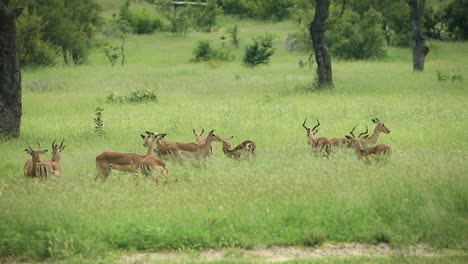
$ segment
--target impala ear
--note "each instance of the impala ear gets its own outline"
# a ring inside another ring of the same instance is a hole
[[[211,130],[209,133],[209,135],[214,135],[215,130]]]
[[[194,128],[193,130],[193,134],[196,135],[196,132]]]
[[[232,136],[227,139],[230,141],[235,137],[233,136]]]
[[[151,135],[155,133],[148,131],[144,131],[149,135]]]
[[[47,150],[43,150],[39,152],[42,154],[44,154],[49,151]]]
[[[141,134],[139,135],[143,138],[141,139],[145,139],[147,137],[145,135]]]
[[[204,131],[204,130],[203,128],[200,135],[203,135]]]

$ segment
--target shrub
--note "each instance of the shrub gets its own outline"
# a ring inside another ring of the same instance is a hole
[[[462,81],[462,79],[463,79],[461,74],[455,74],[457,73],[452,74],[443,72],[442,71],[438,71],[436,72],[437,76],[437,80],[440,81],[445,81],[449,80],[454,81]]]
[[[129,95],[125,97],[126,102],[134,103],[153,102],[157,101],[157,97],[154,91],[155,90],[145,89],[140,89],[142,90],[136,89],[134,89],[129,92]]]
[[[155,102],[157,101],[157,97],[154,90],[148,89],[134,89],[130,91],[128,95],[124,96],[122,96],[117,93],[113,91],[109,91],[107,96],[106,97],[107,102],[112,103],[125,103],[123,102],[132,103],[138,103]]]
[[[20,44],[21,64],[31,66],[48,66],[54,64],[56,55],[50,43],[44,40],[45,38],[44,33],[44,23],[42,18],[34,13],[31,13],[26,9],[19,18],[18,21],[18,36]]]
[[[231,42],[237,49],[239,46],[239,39],[238,34],[239,36],[239,30],[238,25],[233,25],[235,26],[230,27],[227,29],[227,33],[231,36]]]
[[[147,11],[143,9],[139,10],[132,11],[129,9],[130,3],[128,0],[120,9],[120,20],[126,21],[132,29],[134,33],[141,34],[150,34],[157,30],[164,30],[164,24],[162,19],[151,14]]]
[[[246,66],[254,67],[260,64],[268,64],[270,58],[274,53],[273,44],[273,40],[276,36],[272,34],[267,33],[263,36],[259,36],[253,39],[253,44],[246,47],[245,55],[243,60]]]
[[[103,122],[102,113],[104,110],[104,109],[100,107],[96,107],[95,112],[95,117],[93,120],[93,121],[95,125],[95,132],[97,135],[101,135],[104,133],[103,126]]]
[[[200,40],[195,48],[194,47],[193,53],[194,57],[191,61],[195,62],[206,61],[212,61],[210,60],[219,61],[231,61],[235,58],[234,57],[229,51],[223,48],[213,48],[211,44],[211,41],[207,40]]]
[[[329,34],[327,36],[327,42],[330,46],[330,52],[335,56],[344,59],[361,59],[376,58],[384,56],[385,54],[384,46],[385,42],[381,29],[381,25],[377,22],[382,20],[380,13],[372,9],[370,9],[361,16],[356,12],[349,10],[344,13],[340,20],[330,28]]]

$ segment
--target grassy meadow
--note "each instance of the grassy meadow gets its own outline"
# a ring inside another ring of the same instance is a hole
[[[305,92],[304,88],[313,81],[315,70],[298,68],[298,60],[307,58],[309,54],[284,52],[283,42],[296,25],[289,21],[273,24],[223,18],[215,32],[209,33],[190,32],[186,37],[161,32],[145,36],[128,36],[127,65],[111,67],[101,51],[94,51],[86,65],[23,70],[23,99],[22,136],[16,141],[0,142],[0,258],[14,257],[24,260],[65,259],[80,256],[101,256],[115,251],[197,250],[211,248],[251,248],[259,246],[311,246],[326,242],[333,243],[356,242],[373,243],[386,242],[397,248],[425,242],[436,248],[468,250],[468,88],[468,42],[430,42],[425,72],[412,73],[411,49],[390,48],[385,59],[378,61],[333,61],[335,90],[322,92]],[[149,130],[168,133],[167,141],[194,142],[193,129],[215,130],[223,139],[234,135],[234,146],[249,138],[257,143],[257,159],[252,162],[236,162],[223,156],[220,143],[213,143],[215,155],[203,168],[183,167],[167,161],[171,183],[155,185],[148,179],[140,178],[139,185],[129,174],[113,172],[105,183],[96,183],[95,156],[104,151],[146,153],[139,134]],[[375,128],[370,119],[377,117],[391,129],[391,134],[381,134],[378,142],[392,146],[393,154],[389,162],[369,163],[358,161],[353,151],[333,149],[330,159],[318,157],[310,153],[302,123],[307,116],[311,127],[317,117],[321,123],[319,136],[342,137],[357,123],[359,131]],[[28,144],[37,149],[37,141],[50,150],[51,141],[64,139],[66,147],[62,156],[63,177],[59,180],[33,181],[24,178],[22,168],[28,156],[24,151]],[[234,62],[189,63],[197,40],[208,39],[219,45],[227,27],[237,23],[240,28],[241,48],[237,50],[225,43],[237,55]],[[274,33],[276,52],[269,65],[248,69],[241,64],[243,49],[251,37],[266,32]],[[105,102],[109,90],[125,96],[132,89],[155,89],[158,103],[131,104]],[[94,131],[94,109],[99,106],[103,108],[104,134],[99,137]],[[461,81],[437,81],[437,71],[464,76]]]

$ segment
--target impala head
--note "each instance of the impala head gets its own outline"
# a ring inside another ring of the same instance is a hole
[[[307,133],[307,137],[311,136],[315,136],[318,132],[319,131],[318,129],[316,130],[320,125],[319,121],[318,120],[319,119],[316,119],[317,121],[317,125],[315,126],[311,129],[305,125],[307,120],[307,118],[306,118],[303,123],[302,126],[306,129]]]
[[[60,153],[64,150],[65,146],[66,145],[63,145],[64,140],[63,139],[60,145],[60,146],[55,144],[55,139],[52,144],[52,148],[53,152],[52,153],[53,157],[58,153]],[[54,157],[53,159],[52,157],[52,161],[54,161]]]
[[[227,139],[223,139],[222,141],[224,146],[229,147],[227,148],[231,148],[231,144],[230,143],[232,140],[234,136],[232,136]]]
[[[377,118],[373,119],[372,118],[372,122],[376,124],[377,125],[376,128],[381,132],[389,134],[390,132],[390,130],[386,127],[384,123],[383,123]]]
[[[163,139],[163,138],[168,135],[164,133],[155,132],[145,131],[147,135],[140,134],[140,135],[144,141],[143,147],[148,147],[148,145],[150,141],[156,143]]]
[[[218,136],[214,134],[215,130],[211,130],[208,135],[207,138],[207,142],[208,140],[220,142],[224,141]]]
[[[25,152],[32,156],[33,161],[40,162],[40,155],[43,154],[44,154],[49,151],[47,150],[33,150],[28,144],[28,149],[25,149]]]

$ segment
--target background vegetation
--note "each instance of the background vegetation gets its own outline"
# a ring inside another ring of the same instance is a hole
[[[425,73],[411,72],[411,50],[385,46],[386,55],[375,61],[334,61],[335,90],[311,94],[307,87],[313,80],[313,71],[298,67],[297,62],[308,58],[309,53],[284,51],[284,42],[298,27],[297,23],[289,20],[275,23],[254,21],[230,16],[218,16],[214,33],[191,31],[184,36],[170,32],[127,36],[126,67],[111,67],[105,54],[98,50],[89,50],[87,64],[76,66],[60,66],[36,69],[27,67],[23,72],[24,108],[21,139],[0,144],[0,186],[0,258],[14,257],[25,260],[64,259],[104,255],[108,252],[169,249],[192,250],[207,248],[271,246],[276,245],[314,246],[326,242],[339,243],[353,241],[370,243],[387,242],[396,247],[425,242],[434,247],[467,250],[466,236],[468,232],[467,137],[467,42],[430,41]],[[168,185],[153,185],[149,179],[140,179],[139,185],[127,174],[113,173],[105,183],[95,183],[95,156],[103,151],[146,153],[139,134],[146,130],[166,132],[168,141],[193,142],[192,128],[216,129],[221,137],[235,136],[234,144],[250,138],[258,144],[258,157],[252,163],[236,163],[222,155],[221,146],[214,143],[215,155],[203,168],[183,167],[167,162],[172,182]],[[378,142],[390,145],[395,150],[390,162],[366,164],[358,161],[352,151],[335,150],[329,160],[311,155],[301,124],[305,117],[321,119],[320,136],[342,137],[358,122],[360,131],[376,116],[393,131],[388,135],[382,135]],[[39,141],[43,147],[63,138],[67,147],[63,154],[64,177],[56,181],[30,181],[22,176],[22,167],[28,156],[23,151],[29,143],[35,148]],[[248,68],[241,63],[245,50],[220,38],[235,25],[239,27],[240,47],[245,47],[253,37],[269,32],[277,37],[272,41],[275,52],[267,66]],[[230,50],[237,58],[231,62],[212,61],[195,64],[191,62],[193,48],[203,39]],[[155,91],[158,100],[144,103],[125,100],[117,103],[108,100],[109,91],[129,96],[134,91]],[[109,17],[122,6],[112,2],[100,1]],[[95,134],[97,107],[101,107],[100,114],[102,132]]]

